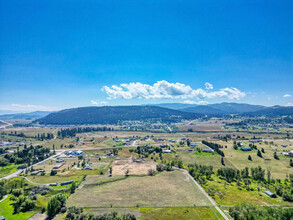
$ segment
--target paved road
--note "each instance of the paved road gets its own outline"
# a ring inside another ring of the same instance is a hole
[[[199,189],[206,197],[212,204],[222,216],[225,220],[230,220],[223,211],[219,208],[217,204],[207,193],[200,185],[197,181],[196,182],[192,176],[191,176],[187,170],[184,169],[174,168],[179,170],[181,171],[192,180]]]
[[[9,195],[5,195],[1,201],[0,199],[0,203],[5,200],[8,196]]]
[[[17,176],[21,173],[25,171],[26,169],[30,169],[31,167],[42,163],[53,158],[53,157],[57,157],[63,153],[65,151],[60,151],[62,152],[57,153],[59,154],[53,155],[50,157],[44,160],[30,166],[25,169],[21,169],[17,171],[2,178],[0,179],[5,179],[7,180]]]

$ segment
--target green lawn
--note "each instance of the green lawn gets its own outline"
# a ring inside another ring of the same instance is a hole
[[[32,211],[26,212],[25,213],[21,212],[17,214],[13,214],[13,206],[11,205],[13,202],[14,201],[10,201],[8,196],[8,198],[7,199],[0,203],[0,216],[4,216],[7,220],[26,220],[35,214],[37,212]]]

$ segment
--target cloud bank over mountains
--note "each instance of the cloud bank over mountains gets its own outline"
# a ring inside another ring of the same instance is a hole
[[[246,96],[246,93],[239,90],[239,89],[232,87],[223,88],[218,90],[213,90],[213,85],[209,83],[205,83],[205,89],[200,88],[194,89],[187,85],[177,82],[173,83],[164,80],[158,81],[152,85],[147,84],[143,84],[139,82],[124,83],[119,85],[104,86],[101,90],[108,95],[108,99],[200,99],[223,98],[235,100],[238,100]]]

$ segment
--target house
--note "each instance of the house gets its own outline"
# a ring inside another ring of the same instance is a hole
[[[283,147],[287,147],[287,145],[280,145]]]
[[[45,172],[44,170],[37,170],[32,172],[31,171],[31,175],[37,175],[37,174]]]
[[[87,170],[92,170],[92,169],[89,164],[85,164],[85,167],[82,169]]]
[[[241,150],[244,151],[251,151],[252,150],[251,147],[241,147]]]
[[[72,151],[67,151],[66,150],[65,155],[71,155],[72,153]]]
[[[0,220],[5,220],[5,217],[1,216],[0,215]]]
[[[202,152],[212,153],[214,151],[212,149],[206,148],[201,150],[203,151]]]
[[[52,168],[54,169],[58,169],[62,167],[65,163],[61,163],[56,165]]]
[[[252,139],[254,140],[249,140],[249,142],[254,143],[258,143],[264,141],[260,139]]]
[[[170,150],[163,150],[164,153],[172,153],[172,151]]]
[[[192,148],[198,147],[197,146],[197,144],[193,144],[189,147]]]
[[[283,152],[283,155],[286,156],[293,157],[293,150],[289,152]]]
[[[64,159],[60,158],[59,157],[56,161],[56,163],[60,163],[64,162]]]
[[[265,194],[272,198],[276,198],[277,197],[276,194],[275,194],[272,192],[267,190],[266,192],[265,190]]]
[[[76,155],[82,155],[83,153],[83,151],[79,150],[75,151],[71,154]]]
[[[49,186],[58,186],[58,185],[57,181],[56,183],[50,183]]]

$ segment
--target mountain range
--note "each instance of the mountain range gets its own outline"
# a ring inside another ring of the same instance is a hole
[[[53,112],[47,111],[33,111],[35,112],[26,113],[22,113],[6,114],[0,115],[0,119],[3,120],[13,120],[20,119],[29,120],[33,120],[41,118],[46,116]]]
[[[28,113],[24,113],[0,115],[0,119],[23,119],[34,120],[34,122],[42,124],[68,125],[81,124],[115,124],[120,121],[131,120],[140,120],[153,119],[172,122],[173,121],[184,119],[193,119],[206,116],[220,116],[230,114],[235,114],[254,117],[255,116],[266,116],[270,117],[288,115],[293,115],[293,107],[275,106],[270,107],[240,103],[223,103],[203,105],[176,103],[164,103],[162,104],[135,106],[114,106],[92,107],[83,107],[67,109],[56,112],[48,112],[40,111]]]
[[[68,124],[72,125],[77,124],[115,124],[120,121],[131,120],[143,120],[152,119],[171,122],[176,121],[183,119],[192,119],[197,118],[202,116],[202,114],[191,113],[172,109],[164,108],[156,106],[104,106],[102,107],[84,107],[68,109],[64,110],[54,113],[48,115],[35,121],[41,124],[52,124],[59,125]]]

